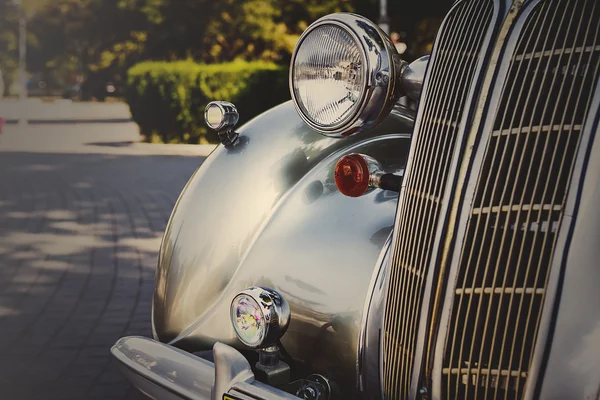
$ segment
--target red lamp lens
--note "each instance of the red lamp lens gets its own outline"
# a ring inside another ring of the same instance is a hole
[[[358,154],[354,153],[340,158],[336,164],[334,174],[336,186],[341,193],[350,197],[359,197],[367,192],[369,185],[370,175],[367,163],[364,157]]]

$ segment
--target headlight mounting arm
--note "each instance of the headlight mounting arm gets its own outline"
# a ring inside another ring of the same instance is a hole
[[[409,64],[401,60],[402,65],[400,74],[399,75],[399,85],[402,93],[414,100],[418,101],[420,97],[423,85],[425,75],[430,56],[426,54],[426,56],[421,57]]]

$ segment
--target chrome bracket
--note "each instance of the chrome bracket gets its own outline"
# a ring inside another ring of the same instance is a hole
[[[222,400],[224,394],[226,394],[234,384],[242,382],[249,383],[254,382],[255,378],[250,366],[248,362],[243,355],[233,348],[224,344],[217,342],[213,348],[213,352],[215,371],[215,379],[211,394],[212,400]]]

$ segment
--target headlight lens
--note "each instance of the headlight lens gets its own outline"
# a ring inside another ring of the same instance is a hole
[[[310,126],[319,132],[332,137],[342,137],[351,135],[375,125],[388,115],[399,94],[396,79],[403,65],[392,42],[375,24],[367,19],[354,14],[338,13],[323,17],[311,25],[300,38],[292,56],[290,72],[290,88],[292,99],[301,118]]]
[[[239,294],[234,300],[231,307],[231,319],[236,333],[239,339],[246,345],[252,347],[258,347],[263,341],[266,334],[266,329],[265,318],[260,307],[253,298],[246,294]]]
[[[325,24],[318,27],[306,36],[296,55],[292,78],[292,84],[295,97],[301,110],[314,124],[326,129],[335,127],[345,122],[355,114],[365,91],[364,60],[359,43],[353,38],[349,32],[336,25]]]

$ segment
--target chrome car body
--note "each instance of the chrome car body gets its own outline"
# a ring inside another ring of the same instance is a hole
[[[498,398],[600,399],[600,298],[598,294],[600,247],[600,139],[600,7],[596,0],[457,0],[442,24],[431,55],[415,66],[400,66],[399,84],[409,96],[421,96],[416,116],[398,104],[378,126],[342,139],[318,135],[298,114],[291,101],[276,107],[235,131],[228,131],[224,142],[193,175],[178,201],[165,234],[158,265],[153,313],[154,339],[124,338],[113,347],[113,353],[137,388],[154,398],[223,399],[289,399],[311,394],[285,385],[275,387],[258,381],[257,368],[250,365],[254,353],[237,340],[229,314],[230,301],[245,288],[262,285],[278,292],[291,305],[291,323],[280,344],[292,366],[292,379],[316,392],[315,398],[413,399]],[[404,178],[399,194],[375,188],[358,198],[343,197],[336,189],[332,173],[338,158],[351,153],[364,153]],[[197,358],[189,353],[211,349],[214,355]]]
[[[291,101],[269,111],[236,130],[239,135],[239,145],[234,148],[218,147],[192,176],[177,202],[164,236],[157,269],[152,321],[154,339],[193,352],[212,349],[217,342],[242,350],[248,349],[238,341],[230,322],[229,307],[232,299],[245,288],[259,285],[275,289],[289,302],[293,318],[281,343],[296,361],[324,374],[354,392],[364,305],[368,296],[373,272],[379,270],[391,235],[398,194],[390,191],[375,190],[357,199],[345,197],[336,189],[332,172],[336,161],[343,155],[355,152],[367,153],[401,173],[408,155],[414,112],[398,104],[383,122],[366,134],[341,140],[320,135],[311,129],[300,119]],[[137,338],[117,345],[112,351],[119,360],[135,359],[134,367],[125,367],[126,375],[136,382],[136,386],[152,397],[164,398],[164,384],[153,385],[138,372],[149,365],[173,373],[190,361],[190,356],[173,353],[174,363],[165,368],[166,358],[157,354],[157,344]],[[192,385],[201,388],[204,384],[195,384],[185,381],[176,387]],[[158,372],[157,381],[164,383],[164,376]]]
[[[411,127],[407,114],[392,113],[385,122],[369,133],[342,141],[316,134],[300,120],[292,104],[288,102],[270,111],[239,129],[241,145],[235,149],[217,148],[192,177],[181,195],[165,234],[158,264],[153,314],[154,335],[162,341],[181,347],[197,350],[210,350],[216,341],[243,349],[230,324],[229,305],[235,294],[248,287],[259,285],[275,289],[287,299],[292,311],[292,322],[282,342],[290,354],[335,376],[348,376],[354,380],[362,314],[371,276],[392,229],[397,193],[375,190],[358,199],[346,198],[336,189],[332,174],[333,166],[340,157],[351,152],[364,152],[400,169],[406,163]]]

